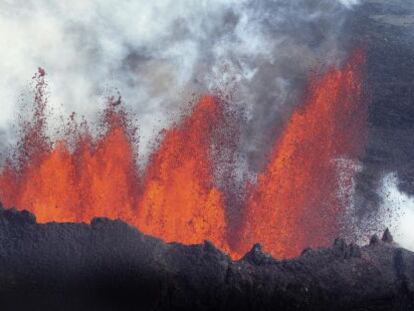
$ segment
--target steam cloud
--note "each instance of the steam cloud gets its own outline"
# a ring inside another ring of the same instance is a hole
[[[73,111],[91,118],[104,102],[104,97],[119,91],[127,104],[138,114],[143,155],[152,136],[168,124],[193,93],[199,94],[208,91],[234,92],[232,104],[241,106],[248,115],[243,149],[247,155],[247,165],[255,167],[269,135],[290,110],[284,108],[291,104],[306,79],[306,73],[317,63],[331,64],[341,58],[343,25],[350,10],[356,1],[335,1],[325,0],[311,1],[268,0],[262,1],[248,0],[176,1],[168,0],[147,2],[143,1],[118,2],[113,0],[103,1],[19,1],[0,2],[1,56],[0,72],[3,78],[0,84],[3,104],[0,125],[6,132],[13,122],[19,100],[30,100],[28,92],[30,78],[40,65],[48,72],[50,100],[56,114],[67,115]]]

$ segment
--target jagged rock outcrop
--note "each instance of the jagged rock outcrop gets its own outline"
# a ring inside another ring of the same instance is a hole
[[[376,239],[367,246],[348,245],[343,239],[337,239],[330,248],[305,250],[300,257],[290,260],[278,260],[263,252],[259,244],[255,245],[240,261],[233,261],[209,242],[199,245],[186,246],[176,243],[167,244],[160,240],[146,235],[121,221],[96,218],[89,224],[60,223],[37,224],[33,215],[27,212],[0,209],[0,300],[1,310],[126,310],[366,310],[414,310],[414,253],[398,247],[392,240],[390,233],[386,231],[382,240]]]

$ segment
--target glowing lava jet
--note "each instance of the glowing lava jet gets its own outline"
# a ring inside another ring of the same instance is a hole
[[[88,221],[97,216],[105,216],[111,218],[119,218],[129,221],[135,219],[137,197],[139,193],[139,181],[130,132],[127,128],[126,114],[121,111],[115,111],[115,105],[110,104],[104,113],[104,124],[106,128],[104,134],[95,140],[86,132],[72,132],[72,137],[68,139],[61,139],[53,143],[48,138],[46,134],[46,99],[44,95],[44,72],[40,70],[37,79],[33,120],[23,123],[21,139],[17,151],[16,161],[8,160],[3,168],[0,178],[0,196],[3,204],[29,210],[35,214],[39,222],[57,221],[62,222],[75,222]],[[70,140],[74,142],[71,147]]]
[[[154,153],[148,165],[144,181],[143,195],[138,213],[138,227],[145,232],[162,237],[168,241],[179,241],[189,244],[202,242],[207,238],[223,249],[228,250],[226,239],[226,230],[223,195],[214,184],[214,164],[210,153],[211,139],[215,128],[221,125],[222,116],[222,109],[215,98],[210,96],[204,96],[200,100],[189,117],[179,124],[168,130],[160,147]]]
[[[241,255],[250,248],[253,243],[260,242],[268,252],[277,257],[290,257],[298,255],[305,247],[327,245],[337,236],[339,229],[339,221],[344,207],[339,197],[342,169],[352,170],[352,167],[339,167],[338,160],[345,158],[354,158],[359,155],[363,146],[366,117],[366,106],[361,102],[362,90],[361,68],[365,59],[361,51],[357,51],[342,68],[330,70],[321,77],[315,77],[311,82],[303,104],[293,113],[282,134],[277,140],[264,170],[258,177],[257,184],[250,189],[244,212],[244,217],[238,251]]]
[[[214,130],[227,123],[223,122],[223,104],[214,96],[203,96],[193,108],[191,114],[164,132],[161,143],[151,156],[142,177],[136,162],[134,131],[130,127],[127,115],[117,103],[109,103],[103,115],[104,132],[96,137],[76,126],[69,136],[53,142],[46,135],[46,99],[44,93],[44,73],[41,69],[37,76],[33,120],[22,123],[22,135],[14,156],[6,161],[0,173],[0,199],[6,206],[29,210],[35,214],[39,222],[87,222],[98,216],[123,219],[144,232],[161,238],[169,242],[175,241],[190,244],[209,240],[235,258],[241,257],[256,241],[262,243],[265,249],[277,257],[288,257],[298,255],[304,247],[328,244],[337,233],[343,206],[338,194],[341,187],[337,161],[344,158],[356,158],[362,149],[366,114],[366,106],[361,103],[363,54],[357,51],[341,68],[333,69],[311,82],[304,102],[292,115],[269,157],[269,162],[255,184],[248,189],[237,243],[229,245],[227,233],[228,228],[224,195],[215,184],[214,176],[218,165],[212,155]]]

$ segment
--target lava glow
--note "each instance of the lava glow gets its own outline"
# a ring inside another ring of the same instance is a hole
[[[139,190],[139,182],[133,149],[129,135],[126,129],[125,116],[121,113],[115,113],[112,103],[105,112],[106,133],[94,142],[87,133],[74,133],[75,146],[71,149],[67,140],[59,140],[52,145],[49,141],[45,133],[44,119],[45,115],[45,101],[43,95],[43,79],[37,85],[35,115],[33,123],[28,122],[24,124],[19,160],[15,167],[8,162],[4,168],[0,177],[1,195],[2,202],[7,206],[23,207],[31,211],[36,215],[39,222],[57,221],[62,222],[75,222],[88,221],[97,216],[105,216],[111,218],[119,218],[129,221],[135,218],[137,197]]]
[[[365,107],[360,101],[362,80],[358,70],[363,64],[363,55],[359,50],[342,69],[335,69],[312,81],[304,104],[294,112],[281,136],[276,142],[268,164],[264,171],[259,175],[257,184],[251,188],[245,208],[245,219],[239,244],[240,253],[247,251],[253,243],[260,242],[268,252],[279,257],[291,257],[300,253],[305,247],[328,245],[339,232],[339,218],[343,207],[338,194],[340,187],[338,160],[344,157],[353,158],[361,151],[366,114]]]
[[[337,234],[343,205],[338,197],[340,187],[337,160],[357,157],[362,149],[366,112],[365,105],[361,104],[362,81],[360,69],[363,64],[363,53],[357,52],[342,68],[329,70],[324,76],[315,78],[310,84],[305,101],[292,115],[283,133],[277,140],[267,165],[255,184],[249,186],[237,234],[239,241],[228,244],[228,224],[224,194],[215,183],[216,163],[212,154],[214,131],[223,126],[224,104],[214,96],[203,96],[193,108],[191,114],[163,133],[162,139],[142,173],[137,166],[135,150],[135,134],[128,123],[128,116],[116,102],[110,102],[103,115],[104,132],[95,138],[86,127],[75,126],[69,134],[53,142],[46,135],[46,113],[47,101],[44,95],[44,71],[38,71],[32,122],[22,122],[21,139],[13,156],[5,162],[0,175],[0,199],[4,205],[29,210],[35,214],[39,222],[89,222],[95,217],[121,218],[146,233],[159,237],[169,242],[173,241],[191,244],[209,240],[236,259],[257,242],[262,243],[265,249],[277,257],[289,257],[298,255],[304,247],[326,245]]]
[[[213,165],[210,153],[211,138],[214,128],[220,126],[221,116],[221,108],[213,97],[205,96],[200,99],[191,116],[180,124],[167,131],[163,142],[151,159],[145,175],[143,193],[138,213],[138,227],[144,231],[153,235],[162,237],[168,241],[180,241],[186,243],[201,243],[207,238],[223,249],[228,250],[225,235],[226,231],[223,200],[223,194],[214,186],[213,173]]]

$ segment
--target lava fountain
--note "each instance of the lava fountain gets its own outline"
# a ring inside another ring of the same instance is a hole
[[[265,249],[276,257],[291,257],[299,254],[304,247],[326,245],[337,234],[343,206],[338,193],[341,187],[337,160],[356,158],[362,150],[364,129],[366,118],[366,106],[361,103],[362,87],[361,67],[364,61],[363,53],[357,51],[342,67],[333,69],[311,81],[303,103],[292,115],[281,136],[277,139],[267,165],[254,184],[249,186],[241,216],[242,222],[238,230],[239,240],[229,246],[229,227],[234,228],[226,214],[225,193],[216,186],[215,177],[219,165],[212,154],[215,130],[225,125],[225,108],[222,101],[213,96],[202,96],[194,106],[190,114],[163,132],[161,143],[151,155],[142,175],[137,165],[135,149],[136,137],[128,116],[118,101],[110,101],[103,114],[103,132],[97,136],[91,135],[87,125],[79,126],[72,120],[73,127],[67,136],[53,141],[46,134],[46,118],[47,99],[44,92],[45,74],[42,69],[37,73],[32,121],[22,122],[20,140],[15,153],[4,164],[0,173],[0,199],[6,206],[29,210],[35,214],[39,222],[89,222],[95,217],[119,218],[147,233],[161,238],[169,242],[198,243],[209,240],[235,258],[241,257],[256,241],[262,243]]]
[[[132,134],[127,127],[127,116],[122,110],[116,111],[116,103],[110,103],[104,112],[103,119],[105,130],[102,136],[95,140],[86,131],[74,130],[68,139],[60,139],[52,143],[46,134],[46,108],[47,102],[44,92],[44,72],[39,70],[36,87],[34,102],[33,117],[31,121],[26,121],[22,124],[21,137],[17,151],[17,161],[7,160],[0,176],[0,196],[3,203],[7,206],[14,206],[20,209],[27,209],[35,214],[39,222],[57,221],[62,222],[75,222],[88,221],[97,216],[105,216],[111,218],[119,218],[129,221],[133,220],[136,214],[136,204],[140,186],[132,143]]]
[[[223,193],[214,185],[214,165],[212,161],[211,150],[213,131],[222,124],[223,112],[218,100],[211,96],[203,96],[193,110],[192,114],[181,123],[168,130],[161,145],[155,152],[149,162],[144,179],[144,188],[137,219],[139,228],[146,232],[163,238],[168,241],[180,241],[188,244],[199,243],[207,239],[223,249],[229,251],[226,240],[226,229]]]
[[[353,175],[339,170],[353,170],[352,166],[338,167],[338,160],[356,158],[362,150],[364,139],[364,132],[367,115],[366,106],[362,102],[362,83],[361,68],[364,62],[363,51],[356,51],[342,68],[330,70],[321,77],[315,77],[311,82],[302,105],[298,107],[289,120],[281,136],[277,139],[267,165],[262,173],[258,176],[257,183],[250,188],[244,212],[244,218],[238,247],[241,255],[248,250],[253,243],[260,242],[269,253],[280,258],[296,256],[306,247],[327,245],[338,235],[340,226],[339,220],[345,207],[342,204],[339,193],[341,189],[349,190],[350,179],[344,180],[349,184],[341,185],[340,175]]]

